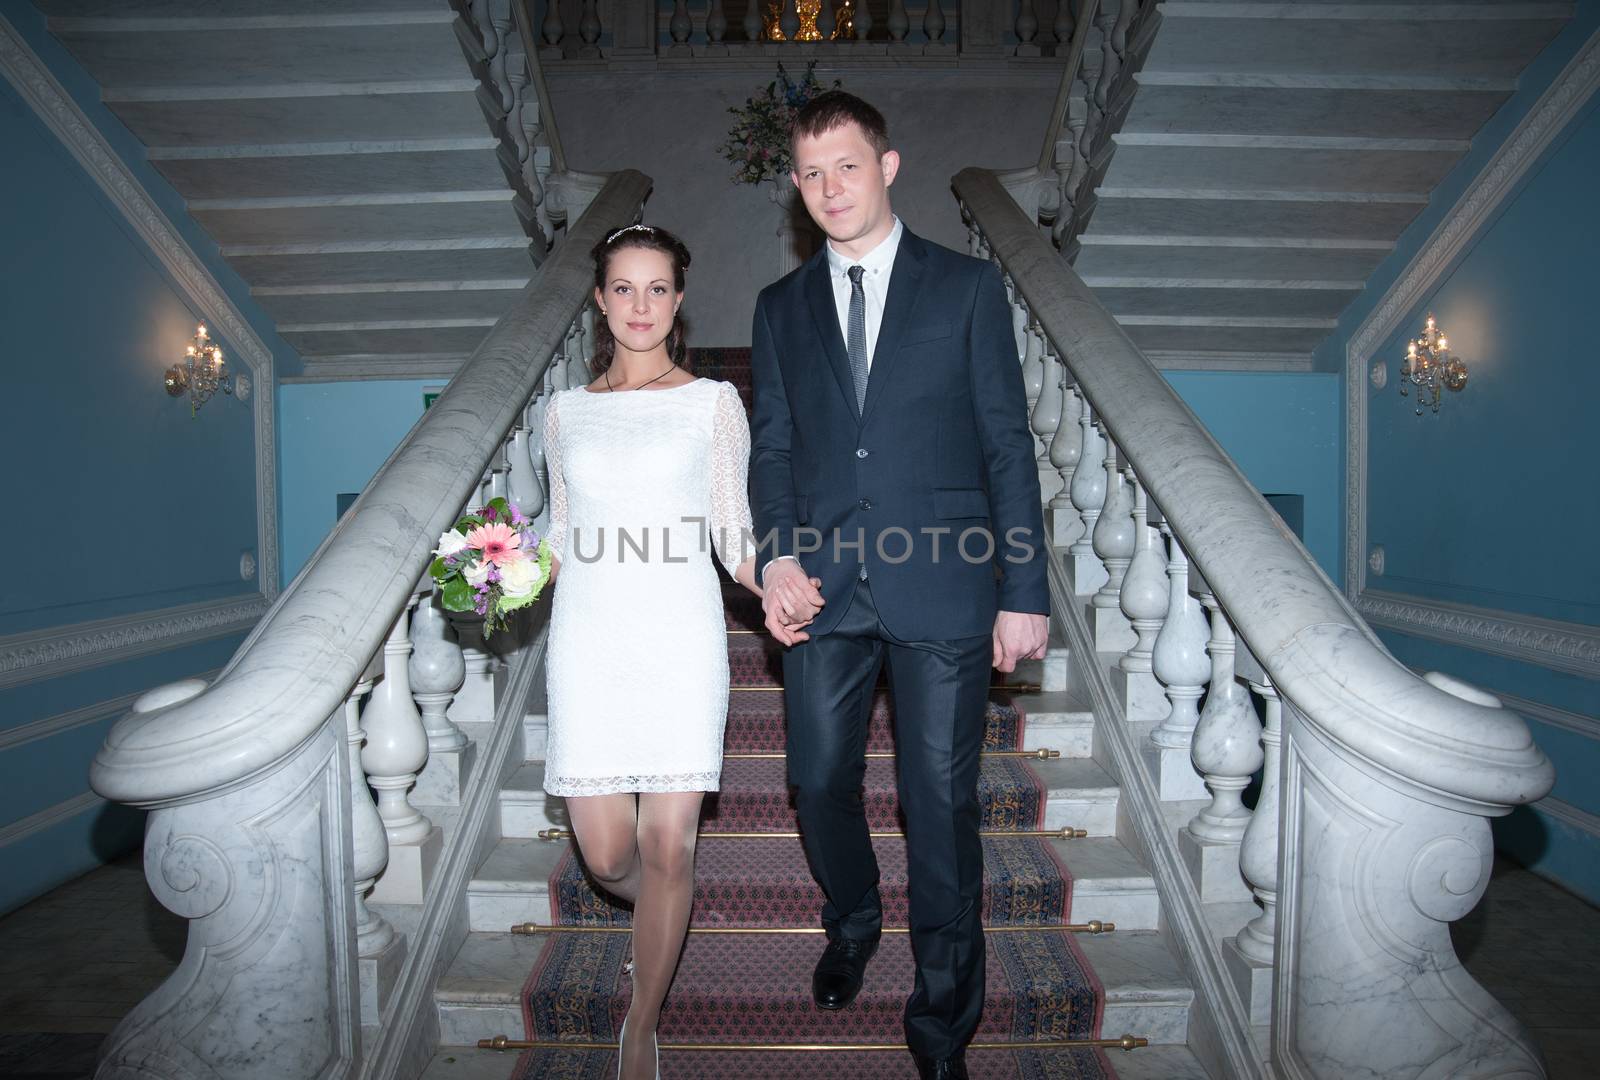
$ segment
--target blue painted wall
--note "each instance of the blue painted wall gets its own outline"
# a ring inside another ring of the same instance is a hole
[[[1586,549],[1600,522],[1600,504],[1592,474],[1600,447],[1591,407],[1600,396],[1600,373],[1589,354],[1600,224],[1594,177],[1600,172],[1600,102],[1590,101],[1377,354],[1390,364],[1390,384],[1381,391],[1369,388],[1368,542],[1385,546],[1386,573],[1369,577],[1369,588],[1584,624],[1600,626],[1600,578]],[[1600,0],[1579,0],[1573,21],[1525,73],[1515,94],[1480,133],[1467,157],[1445,181],[1317,354],[1319,367],[1342,367],[1348,340],[1379,304],[1445,215],[1600,24]],[[1594,681],[1386,630],[1380,634],[1399,659],[1417,668],[1447,671],[1476,684],[1590,717],[1600,716],[1600,688]],[[1496,823],[1497,842],[1512,857],[1600,903],[1600,840],[1535,810],[1524,809]],[[1448,395],[1439,415],[1418,416],[1397,390],[1398,359],[1431,310],[1471,372],[1465,392]],[[1558,766],[1554,796],[1592,814],[1600,814],[1600,740],[1532,719],[1533,735]]]
[[[336,521],[336,499],[339,494],[360,492],[423,413],[423,388],[443,385],[439,380],[383,380],[344,382],[286,383],[279,388],[278,410],[282,468],[280,478],[281,502],[282,565],[285,585],[297,574]]]
[[[161,373],[181,356],[198,323],[214,314],[190,308],[184,292],[73,157],[6,82],[0,79],[0,145],[6,149],[0,184],[0,353],[10,382],[0,410],[0,500],[13,509],[6,575],[0,575],[0,637],[256,591],[238,575],[239,554],[257,548],[253,407],[221,396],[191,418],[186,405],[164,394]],[[0,691],[0,830],[86,793],[89,762],[115,718],[114,713],[25,743],[6,737],[21,727],[222,666],[241,640],[236,635]],[[45,32],[43,19],[28,3],[0,0],[0,11],[54,73],[274,350],[277,367],[297,370],[299,359],[276,335],[173,191],[143,159],[142,147],[100,103],[98,87]],[[125,808],[101,805],[0,846],[0,913],[140,843],[143,817]]]

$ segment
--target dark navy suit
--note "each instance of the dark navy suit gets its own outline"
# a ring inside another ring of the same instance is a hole
[[[825,250],[760,294],[754,318],[751,501],[757,539],[768,544],[757,561],[792,554],[820,585],[826,602],[803,642],[784,655],[790,774],[807,854],[827,899],[822,915],[828,934],[873,939],[881,929],[877,866],[860,801],[872,687],[886,658],[894,706],[900,802],[906,817],[912,930],[918,978],[905,1015],[910,1048],[933,1058],[951,1056],[969,1041],[981,1015],[984,979],[981,915],[982,861],[976,788],[991,660],[991,635],[997,611],[1048,613],[1047,567],[1038,478],[1008,303],[996,268],[905,232],[895,256],[863,405],[859,414]]]

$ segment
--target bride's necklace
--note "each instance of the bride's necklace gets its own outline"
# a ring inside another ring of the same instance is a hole
[[[624,391],[619,391],[612,387],[609,378],[609,367],[603,374],[608,392],[633,392],[648,386],[669,374],[677,368],[676,363],[671,363],[667,369],[650,380],[635,387],[628,388]]]

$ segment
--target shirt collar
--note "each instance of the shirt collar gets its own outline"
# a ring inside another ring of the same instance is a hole
[[[850,266],[859,265],[864,267],[868,276],[875,276],[880,272],[888,272],[892,267],[904,231],[902,222],[896,215],[891,232],[878,246],[858,260],[852,260],[836,251],[831,242],[826,245],[830,273],[835,277],[845,277]]]

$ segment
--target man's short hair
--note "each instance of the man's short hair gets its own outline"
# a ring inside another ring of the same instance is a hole
[[[859,97],[841,90],[829,90],[820,94],[803,107],[795,117],[790,134],[791,150],[800,137],[815,137],[849,123],[855,124],[861,131],[880,159],[890,148],[887,124],[882,114],[872,105]]]

